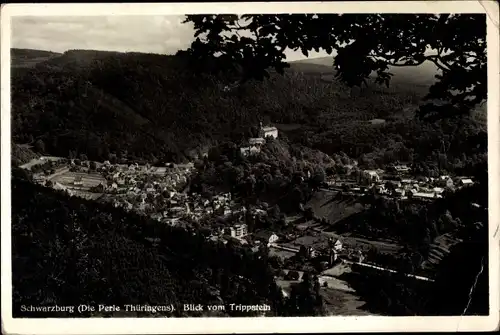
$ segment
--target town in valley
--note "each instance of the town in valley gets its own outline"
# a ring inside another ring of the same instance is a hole
[[[87,160],[83,157],[70,159],[50,156],[41,156],[21,166],[33,173],[33,180],[41,185],[64,192],[70,196],[111,203],[116,207],[146,215],[164,225],[201,229],[208,240],[235,243],[256,252],[263,246],[267,247],[270,254],[278,256],[285,265],[277,278],[287,296],[290,285],[300,280],[303,273],[313,268],[319,275],[318,280],[321,285],[348,291],[353,291],[338,276],[351,269],[352,265],[367,267],[376,271],[395,272],[390,266],[366,258],[372,248],[393,253],[402,247],[391,241],[355,237],[350,234],[335,233],[331,228],[334,223],[314,211],[314,205],[302,204],[298,214],[285,218],[286,222],[284,229],[255,229],[249,231],[249,220],[255,227],[255,221],[265,221],[268,214],[269,204],[263,203],[246,207],[244,200],[230,192],[218,193],[206,197],[190,190],[190,181],[197,172],[194,161],[181,164],[168,163],[163,166],[140,165],[133,162],[122,164],[108,161],[98,162]],[[385,198],[408,202],[432,202],[446,194],[474,184],[473,177],[441,175],[432,178],[414,174],[408,164],[393,165],[384,170],[362,170],[354,160],[342,174],[327,175],[314,190],[323,199],[342,196],[361,203],[366,194],[375,194]],[[244,157],[258,154],[267,141],[279,141],[279,130],[273,126],[264,126],[260,123],[260,138],[248,138],[248,146],[240,146],[240,154]],[[414,273],[406,274],[418,280],[433,281],[425,275]],[[154,244],[162,243],[159,238],[152,236],[145,239]],[[306,180],[313,177],[308,169],[304,173]],[[461,241],[450,239],[449,245]],[[432,266],[432,258],[427,262]],[[472,208],[479,204],[471,203]]]
[[[486,14],[394,14],[255,14],[249,15],[159,15],[156,21],[148,17],[17,17],[12,20],[15,45],[11,46],[11,156],[13,313],[15,317],[119,317],[364,316],[368,315],[401,316],[488,315],[488,144],[486,102]],[[49,306],[92,306],[48,315]],[[46,35],[44,51],[30,38],[32,30]],[[78,40],[61,27],[80,31]],[[169,30],[167,42],[155,32]],[[458,26],[469,26],[466,35]],[[101,33],[88,36],[94,28]],[[435,36],[428,31],[445,31]]]

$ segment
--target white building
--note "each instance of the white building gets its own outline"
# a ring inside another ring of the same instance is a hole
[[[277,128],[273,126],[269,126],[263,127],[261,122],[260,126],[259,137],[264,138],[268,137],[278,138],[278,132]]]
[[[248,227],[247,225],[242,223],[243,224],[237,224],[233,226],[233,227],[235,231],[235,237],[243,237],[247,235],[248,233]]]
[[[460,185],[463,186],[468,186],[473,185],[473,181],[471,179],[467,178],[465,179],[461,179],[460,181]]]
[[[343,248],[343,244],[338,238],[333,244],[333,249],[336,251],[341,251]]]
[[[410,170],[410,168],[406,165],[397,165],[395,167],[394,165],[394,169],[397,171],[395,172],[409,172]]]
[[[240,148],[240,151],[243,156],[247,156],[256,154],[260,152],[260,147],[256,146],[252,146],[248,147],[244,147]]]
[[[436,193],[428,193],[420,192],[416,192],[412,194],[413,198],[423,200],[431,200],[439,198],[442,198],[442,196]]]
[[[262,242],[267,244],[268,246],[278,241],[279,237],[274,233],[270,231],[261,231],[255,234],[254,235],[254,236],[257,240],[262,241]]]
[[[265,139],[263,138],[250,138],[249,141],[248,140],[250,146],[257,146],[261,145],[265,143]]]
[[[83,184],[83,180],[81,176],[77,176],[74,180],[73,184],[76,186],[82,186]]]

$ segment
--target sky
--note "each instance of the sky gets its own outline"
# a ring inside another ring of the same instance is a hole
[[[129,51],[165,54],[175,54],[178,50],[188,48],[192,41],[194,30],[192,24],[182,24],[184,16],[180,15],[172,15],[170,16],[102,16],[56,17],[40,16],[12,17],[12,26],[11,47],[16,48],[23,48],[45,50],[56,52],[63,52],[70,49],[85,49],[115,51],[125,52]],[[285,52],[288,61],[307,59],[298,51],[289,50]],[[315,58],[329,56],[326,52],[316,52],[312,51],[308,58]]]

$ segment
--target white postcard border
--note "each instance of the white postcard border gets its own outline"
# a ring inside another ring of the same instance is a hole
[[[1,179],[1,208],[2,222],[1,231],[2,253],[1,269],[2,297],[2,331],[6,333],[27,334],[92,334],[165,333],[208,333],[337,332],[424,331],[474,331],[499,329],[499,229],[500,213],[498,184],[500,175],[499,156],[500,144],[499,93],[499,12],[496,1],[368,1],[364,2],[222,3],[130,4],[11,4],[2,6],[1,17]],[[10,211],[11,206],[10,171],[10,43],[11,35],[10,18],[16,16],[67,16],[138,15],[167,15],[221,13],[302,13],[306,12],[325,13],[341,12],[346,13],[483,13],[487,12],[488,82],[488,143],[489,195],[489,226],[490,316],[424,317],[380,317],[374,316],[352,317],[257,318],[167,318],[59,319],[12,319],[12,311]]]

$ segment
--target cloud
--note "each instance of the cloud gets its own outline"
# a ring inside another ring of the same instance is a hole
[[[119,51],[132,51],[171,54],[190,45],[193,35],[193,27],[188,24],[182,24],[183,16],[100,16],[96,17],[13,17],[12,22],[12,46],[16,48],[29,48],[63,52],[69,49],[89,49]]]
[[[63,52],[69,49],[89,49],[128,52],[126,51],[147,52],[165,54],[173,54],[179,50],[189,47],[193,39],[194,30],[191,24],[183,24],[184,15],[161,16],[104,16],[52,17],[46,16],[12,17],[12,47],[46,50],[57,52]],[[287,60],[306,59],[299,51],[286,50]],[[326,52],[314,53],[309,58],[326,56]]]

